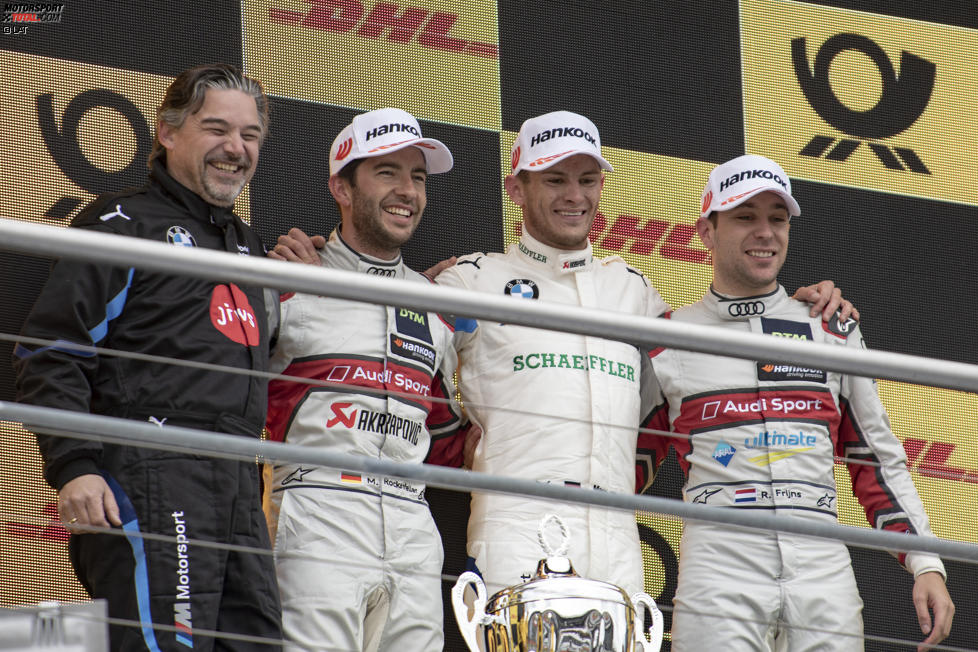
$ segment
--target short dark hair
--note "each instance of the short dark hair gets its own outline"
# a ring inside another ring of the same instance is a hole
[[[157,111],[157,121],[176,128],[182,126],[188,116],[199,111],[205,100],[206,92],[211,89],[230,90],[239,90],[249,95],[256,101],[262,140],[267,132],[269,113],[268,100],[260,82],[243,74],[238,68],[229,64],[218,63],[198,66],[184,71],[170,84]],[[149,159],[149,164],[164,153],[165,149],[160,142],[158,132],[154,137],[153,147]]]
[[[365,159],[362,158],[352,160],[339,170],[336,175],[349,183],[352,187],[356,187],[356,183],[355,179],[356,175],[356,171]]]
[[[335,175],[347,182],[351,188],[356,188],[356,171],[365,159],[363,158],[352,160],[339,170]],[[338,202],[336,202],[337,208],[342,214],[341,207]]]

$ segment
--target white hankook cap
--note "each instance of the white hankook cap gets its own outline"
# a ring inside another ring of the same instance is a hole
[[[600,135],[595,125],[586,117],[567,111],[556,111],[526,120],[522,125],[512,148],[511,165],[512,173],[515,174],[522,170],[541,171],[557,163],[567,157],[577,154],[587,154],[596,159],[604,170],[613,171],[612,167],[601,155]]]
[[[746,154],[719,165],[712,170],[702,196],[701,217],[707,217],[712,211],[723,211],[732,209],[759,193],[767,191],[775,192],[783,198],[792,217],[800,215],[800,208],[796,200],[792,197],[790,179],[780,165],[770,159],[758,155]]]
[[[382,108],[355,116],[352,122],[344,128],[334,140],[330,150],[330,176],[335,175],[347,164],[354,160],[384,155],[411,146],[419,148],[425,156],[427,172],[433,174],[448,172],[453,166],[453,156],[447,147],[438,140],[423,137],[418,121],[408,112],[395,108]]]

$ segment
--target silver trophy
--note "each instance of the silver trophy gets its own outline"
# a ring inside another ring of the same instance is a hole
[[[581,578],[574,570],[566,555],[568,536],[564,523],[556,515],[548,515],[541,522],[538,535],[546,558],[540,561],[535,577],[525,583],[501,590],[487,600],[485,584],[477,574],[467,571],[459,577],[452,591],[453,608],[462,635],[471,652],[659,652],[663,634],[663,617],[650,595],[640,591],[631,597],[614,584]],[[563,539],[559,548],[553,549],[545,539],[545,528],[551,520],[559,526]],[[465,604],[464,593],[471,584],[476,595],[471,608]],[[651,615],[652,625],[648,631],[648,640],[643,636],[645,610]]]

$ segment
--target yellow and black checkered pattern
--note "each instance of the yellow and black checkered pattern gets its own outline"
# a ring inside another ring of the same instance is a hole
[[[157,104],[171,78],[185,67],[211,61],[232,62],[263,81],[273,99],[271,131],[255,178],[237,205],[269,244],[291,226],[326,234],[339,220],[326,186],[330,140],[359,111],[398,105],[419,117],[426,135],[443,140],[455,154],[456,169],[430,179],[425,220],[404,256],[420,270],[450,255],[501,249],[518,237],[519,213],[500,190],[515,133],[525,118],[561,108],[586,114],[598,125],[612,166],[591,238],[599,254],[619,254],[646,273],[673,306],[693,302],[707,289],[710,262],[693,229],[704,181],[712,165],[748,151],[773,157],[788,171],[803,212],[792,228],[792,253],[781,277],[788,288],[831,277],[861,310],[865,337],[876,348],[969,362],[978,362],[972,280],[978,276],[978,258],[970,252],[978,238],[977,144],[978,13],[967,2],[755,0],[624,2],[477,0],[250,0],[216,3],[68,2],[58,23],[3,22],[0,51],[4,90],[0,95],[0,188],[4,217],[63,225],[96,194],[143,182]],[[881,381],[880,390],[938,536],[978,542],[978,447],[973,438],[978,402],[971,394]],[[14,424],[2,424],[7,460],[0,478],[2,562],[0,566],[0,605],[84,596],[67,569],[64,532],[57,527],[53,493],[42,486],[30,436]],[[909,595],[910,578],[883,552],[852,550],[864,600],[867,633],[919,639]],[[3,332],[17,332],[45,275],[46,262],[0,251],[0,292]],[[642,516],[648,593],[667,606],[675,589],[679,523]],[[949,645],[978,644],[977,568],[951,562],[949,585],[959,613]],[[431,501],[445,540],[447,574],[462,571],[467,501],[454,493],[431,491]],[[681,480],[674,464],[663,469],[654,490],[677,497]],[[851,497],[839,502],[844,523],[865,525],[862,510]],[[13,398],[11,370],[0,364],[0,400]],[[447,625],[447,650],[463,649],[453,625]]]

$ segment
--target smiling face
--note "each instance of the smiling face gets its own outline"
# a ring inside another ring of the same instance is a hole
[[[166,167],[172,177],[209,203],[220,206],[230,206],[253,175],[257,164],[262,132],[255,100],[241,90],[211,89],[207,90],[204,102],[196,113],[189,115],[180,127],[174,127],[164,122],[158,124],[159,141],[167,151]]]
[[[784,201],[777,193],[766,191],[754,196],[734,209],[715,212],[712,218],[700,218],[697,222],[698,231],[705,246],[712,252],[714,272],[713,285],[715,290],[725,295],[741,297],[758,295],[773,291],[777,286],[777,276],[785,260],[789,238],[789,213]]]
[[[509,175],[505,181],[505,187],[512,201],[521,207],[524,227],[531,235],[545,245],[565,250],[578,250],[587,247],[589,233],[599,205],[604,179],[599,163],[590,155],[579,154],[569,157],[540,172],[523,171],[518,175]]]
[[[411,146],[385,155],[363,159],[355,169],[352,181],[339,174],[330,177],[329,187],[340,208],[342,220],[343,239],[358,252],[386,260],[394,259],[399,253],[401,246],[408,241],[420,222],[426,203],[426,165],[424,156],[418,148]]]

